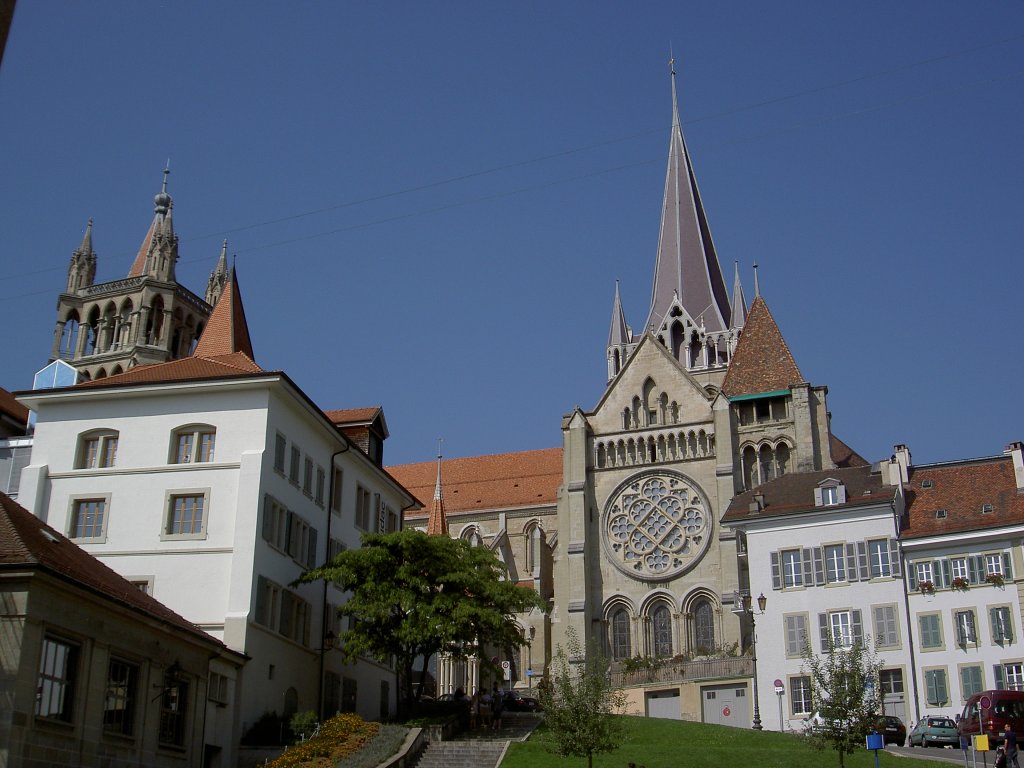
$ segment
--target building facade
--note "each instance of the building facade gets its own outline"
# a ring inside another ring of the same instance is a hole
[[[364,531],[397,530],[412,499],[360,446],[387,436],[382,413],[367,419],[362,411],[325,414],[282,372],[264,371],[254,360],[237,278],[232,271],[199,341],[188,356],[158,364],[137,365],[125,371],[72,386],[21,392],[18,398],[37,415],[31,461],[22,474],[20,502],[95,557],[235,651],[248,655],[243,699],[238,702],[239,732],[244,733],[267,712],[286,718],[298,711],[354,711],[371,720],[390,714],[396,705],[392,670],[368,659],[347,665],[330,641],[340,630],[335,608],[345,599],[331,584],[294,584],[306,569],[322,564],[342,549],[357,546]]]

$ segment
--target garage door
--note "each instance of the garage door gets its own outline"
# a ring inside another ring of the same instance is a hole
[[[668,719],[681,719],[680,698],[678,689],[661,691],[647,691],[646,696],[646,711],[648,717]]]
[[[702,717],[703,722],[746,728],[750,728],[751,722],[746,684],[732,684],[729,685],[701,686],[701,696],[703,708]]]

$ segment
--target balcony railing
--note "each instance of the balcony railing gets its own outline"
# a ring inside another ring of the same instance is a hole
[[[618,688],[657,683],[677,683],[689,681],[742,677],[753,677],[753,660],[746,656],[712,658],[683,661],[668,660],[656,666],[627,672],[613,669],[609,675],[612,686]]]

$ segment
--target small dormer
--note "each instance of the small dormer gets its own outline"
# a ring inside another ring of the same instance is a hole
[[[835,478],[826,478],[820,482],[814,490],[815,502],[815,506],[834,506],[846,503],[846,490],[845,485]]]

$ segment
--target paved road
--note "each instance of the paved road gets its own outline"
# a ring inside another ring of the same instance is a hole
[[[886,751],[894,754],[921,759],[927,759],[942,763],[961,766],[965,766],[964,752],[958,749],[945,748],[899,747],[888,745]],[[993,768],[995,761],[995,752],[981,753],[975,753],[968,751],[967,768]]]

